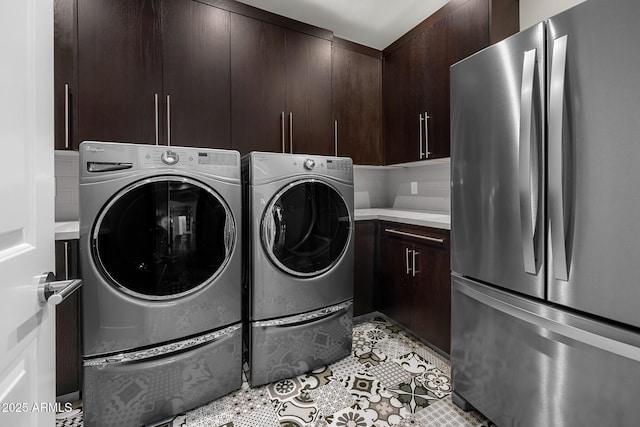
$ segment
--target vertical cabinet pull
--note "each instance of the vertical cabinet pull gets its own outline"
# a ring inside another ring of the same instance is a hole
[[[167,145],[171,147],[171,133],[170,129],[171,117],[170,96],[169,94],[166,95],[167,103]]]
[[[428,159],[430,154],[431,154],[429,150],[429,134],[428,119],[431,118],[425,110],[424,115],[424,124],[425,144],[424,159]]]
[[[293,114],[291,111],[289,114],[289,153],[293,153],[292,149],[293,141]]]
[[[284,153],[286,152],[285,141],[285,113],[283,110],[281,113],[281,139],[282,149],[282,153]]]
[[[338,156],[338,122],[336,119],[334,122],[334,148],[335,156]]]
[[[155,94],[154,95],[155,115],[155,146],[159,145],[159,105],[158,100],[159,98],[157,93]]]
[[[409,258],[410,254],[410,250],[409,248],[405,248],[405,255],[406,269],[406,273],[408,276],[411,272]]]
[[[64,129],[65,137],[64,135],[65,140],[64,145],[66,149],[70,148],[70,137],[69,139],[70,131],[70,123],[69,118],[70,120],[69,107],[69,85],[65,83],[64,88],[65,92],[64,99]]]
[[[417,273],[419,273],[416,268],[416,258],[419,253],[418,251],[412,250],[412,276],[415,277]]]
[[[69,269],[68,254],[69,246],[67,241],[66,240],[63,244],[64,248],[64,272],[65,270],[64,280],[69,280]]]
[[[422,115],[423,114],[419,114],[419,159],[422,160],[425,154],[423,150],[423,143],[422,145],[423,137],[423,121],[425,120]]]

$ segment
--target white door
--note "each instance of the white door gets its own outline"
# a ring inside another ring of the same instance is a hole
[[[0,426],[55,426],[55,307],[40,303],[34,276],[53,270],[54,262],[53,75],[53,0],[0,1],[0,158],[2,162],[0,169]]]

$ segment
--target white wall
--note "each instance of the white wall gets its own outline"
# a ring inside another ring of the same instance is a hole
[[[522,30],[567,9],[585,1],[586,0],[520,0],[519,4],[520,16],[520,29]]]

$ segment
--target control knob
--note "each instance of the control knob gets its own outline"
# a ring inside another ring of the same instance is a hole
[[[315,161],[312,159],[306,159],[303,165],[306,170],[312,170],[315,166]]]
[[[179,159],[179,155],[175,152],[171,150],[166,150],[168,151],[163,152],[161,156],[161,158],[162,162],[168,165],[174,165],[178,163]]]

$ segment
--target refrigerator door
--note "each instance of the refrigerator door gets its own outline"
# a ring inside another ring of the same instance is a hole
[[[451,145],[452,171],[451,250],[452,270],[462,275],[541,298],[545,297],[544,246],[544,130],[545,58],[544,25],[541,23],[451,66]]]
[[[640,274],[640,222],[637,217],[640,210],[640,56],[638,52],[640,5],[637,0],[618,0],[614,1],[588,1],[548,20],[547,52],[549,56],[548,137],[549,279],[548,298],[554,302],[640,328],[640,285],[638,281]]]
[[[637,399],[640,392],[640,335],[623,328],[595,321],[535,300],[500,291],[457,276],[452,275],[452,324],[451,360],[454,401],[465,400],[501,427],[511,426],[528,427],[551,426],[575,427],[590,426],[638,426]]]

